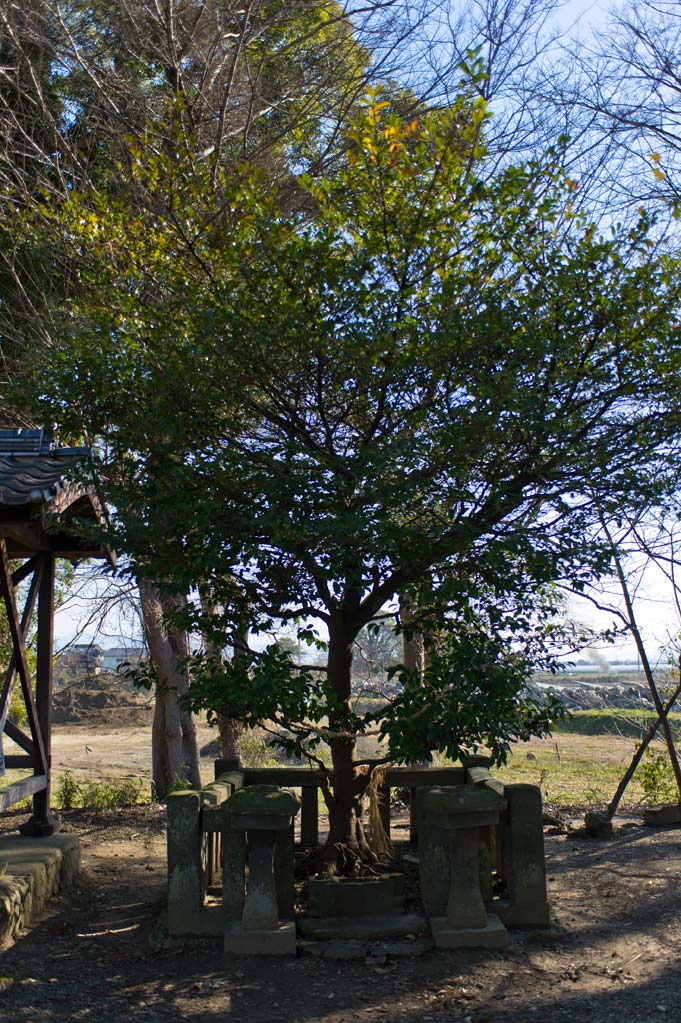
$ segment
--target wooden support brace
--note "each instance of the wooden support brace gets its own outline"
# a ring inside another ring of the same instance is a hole
[[[34,775],[34,776],[12,783],[4,787],[0,788],[0,812],[3,812],[16,803],[22,801],[29,796],[34,795],[47,787],[48,782],[46,776],[42,775]]]
[[[6,672],[0,697],[0,735],[4,730],[28,752],[33,752],[25,746],[10,733],[8,718],[9,708],[15,684],[17,664],[16,653],[13,649]],[[24,642],[30,626],[42,577],[42,567],[37,559],[31,559],[21,566],[22,569],[31,564],[34,572],[22,614],[20,627]],[[25,572],[18,581],[22,581],[29,573]],[[12,577],[13,581],[17,575],[16,571]]]
[[[39,569],[40,569],[40,560],[36,555],[27,560],[12,573],[12,583],[15,588],[29,575]]]
[[[31,739],[17,726],[12,722],[7,720],[5,724],[5,732],[16,744],[33,758],[35,752],[35,748]]]
[[[18,673],[26,707],[29,724],[35,748],[37,774],[47,775],[48,771],[48,762],[32,689],[24,642],[24,636],[18,614],[5,538],[0,538],[0,590],[5,603],[10,633],[12,640]]]

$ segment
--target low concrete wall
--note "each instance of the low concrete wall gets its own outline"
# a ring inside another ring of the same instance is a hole
[[[5,871],[0,877],[0,947],[7,945],[29,926],[33,918],[43,907],[50,897],[72,885],[80,870],[80,841],[75,835],[58,833],[48,837],[34,838],[12,835],[0,837],[0,870],[5,866]]]

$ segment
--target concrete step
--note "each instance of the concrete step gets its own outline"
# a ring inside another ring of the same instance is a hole
[[[80,871],[80,841],[75,835],[58,833],[51,836],[36,838],[12,834],[0,837],[0,948],[10,943],[24,930],[29,927],[32,921],[52,896],[70,887]]]

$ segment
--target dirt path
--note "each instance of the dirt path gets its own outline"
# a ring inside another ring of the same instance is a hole
[[[151,947],[164,896],[164,827],[162,807],[140,807],[105,818],[70,814],[70,825],[82,835],[85,872],[78,889],[55,905],[34,930],[0,958],[0,1022],[7,1023],[62,1023],[93,1020],[97,1023],[159,1023],[168,1019],[212,1023],[356,1023],[532,1023],[604,1023],[681,1021],[681,830],[652,830],[635,823],[620,830],[612,842],[597,843],[561,835],[547,836],[550,893],[556,924],[549,932],[514,932],[512,943],[505,952],[434,952],[415,959],[338,962],[305,957],[289,961],[225,960],[217,941],[195,941],[155,951]]]

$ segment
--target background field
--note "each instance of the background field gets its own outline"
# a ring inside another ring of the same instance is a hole
[[[547,739],[534,739],[515,747],[506,766],[494,770],[498,776],[510,782],[525,782],[540,785],[545,802],[568,807],[590,804],[599,805],[609,801],[633,753],[636,741],[634,737],[623,735],[594,735],[562,731]],[[92,729],[85,726],[57,726],[54,733],[53,754],[55,778],[68,769],[79,779],[101,779],[130,776],[141,777],[148,788],[151,771],[150,731],[146,726],[121,729]],[[634,807],[645,799],[641,784],[634,779],[627,792],[624,805]],[[214,730],[202,723],[198,728],[201,746],[215,738]],[[202,773],[206,782],[212,778],[212,757],[202,757]],[[592,727],[588,720],[585,727]]]

